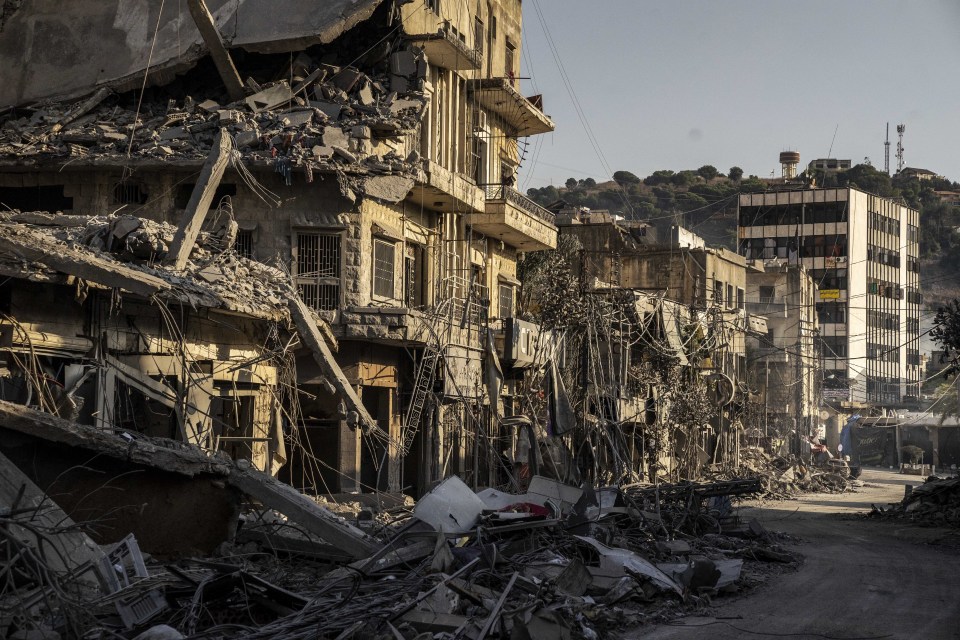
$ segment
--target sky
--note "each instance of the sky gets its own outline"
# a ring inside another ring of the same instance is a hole
[[[556,132],[528,138],[521,144],[523,159],[518,186],[522,189],[562,184],[568,177],[603,180],[619,169],[644,177],[659,169],[684,170],[711,164],[725,174],[732,165],[740,166],[747,175],[780,176],[779,153],[786,149],[800,152],[802,167],[815,158],[834,157],[861,163],[867,156],[875,167],[883,170],[886,124],[890,122],[890,167],[896,171],[897,123],[906,125],[903,142],[905,166],[926,168],[960,182],[960,0],[696,0],[523,0],[524,39],[521,61],[524,93],[543,94],[544,110],[556,123]],[[573,99],[563,80],[564,74],[578,102]]]

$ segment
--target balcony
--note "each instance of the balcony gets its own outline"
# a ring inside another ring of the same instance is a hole
[[[468,81],[468,88],[482,107],[496,114],[517,131],[517,136],[527,136],[551,132],[555,129],[555,125],[549,117],[543,113],[539,105],[520,94],[508,78],[481,78]]]
[[[408,36],[409,40],[418,44],[425,52],[430,63],[449,70],[480,70],[483,58],[481,51],[471,48],[451,30],[449,23],[445,23],[436,33],[412,35]]]
[[[750,300],[748,299],[745,306],[748,314],[765,316],[769,318],[774,317],[788,317],[788,312],[786,300],[782,298],[778,300],[771,298],[761,297],[761,298]]]
[[[500,185],[488,185],[485,189],[486,202],[484,213],[469,213],[465,216],[467,222],[473,229],[490,237],[498,239],[522,251],[537,251],[557,248],[557,228],[554,223],[554,215],[513,188]]]

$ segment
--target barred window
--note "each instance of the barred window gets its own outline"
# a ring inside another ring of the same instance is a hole
[[[336,310],[340,302],[341,254],[341,235],[336,233],[303,232],[296,234],[293,265],[295,269],[294,278],[301,296],[306,304],[316,310]]]
[[[378,297],[393,298],[395,294],[395,262],[396,244],[385,240],[373,239],[373,294]]]
[[[235,243],[235,251],[240,256],[249,259],[253,259],[253,232],[249,230],[242,230],[238,231]]]
[[[514,286],[509,284],[499,284],[499,314],[501,318],[512,318],[514,315]]]

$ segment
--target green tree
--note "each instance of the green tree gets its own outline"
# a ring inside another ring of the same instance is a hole
[[[895,195],[890,176],[870,165],[864,164],[859,164],[837,174],[837,182],[840,187],[851,186],[873,194],[888,197]]]
[[[588,188],[591,188],[596,187],[597,184],[595,179],[591,177],[587,177],[583,182],[583,185]]]
[[[697,173],[706,180],[709,181],[717,177],[719,173],[716,167],[712,165],[704,165],[697,169]]]
[[[697,172],[690,170],[686,170],[677,173],[672,177],[671,181],[673,185],[680,187],[688,186],[694,184],[697,180],[698,176]]]
[[[648,186],[652,186],[670,183],[675,172],[671,170],[658,170],[643,180],[644,184]]]
[[[572,190],[578,186],[578,182],[576,178],[571,177],[566,180],[565,185],[568,190]]]
[[[616,183],[622,186],[639,183],[642,181],[636,175],[628,171],[617,171],[613,173],[613,178]]]
[[[741,181],[743,174],[743,169],[737,166],[732,166],[728,172],[728,177],[733,181]]]

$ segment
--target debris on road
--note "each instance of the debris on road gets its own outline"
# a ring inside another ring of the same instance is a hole
[[[931,476],[921,485],[912,487],[900,503],[885,509],[874,505],[871,515],[881,517],[903,519],[926,525],[937,526],[960,526],[960,477],[943,478]]]
[[[211,554],[161,557],[142,552],[134,535],[112,545],[96,545],[82,532],[97,523],[74,523],[9,460],[2,459],[0,530],[16,545],[6,545],[1,563],[13,577],[0,592],[0,631],[5,637],[42,630],[49,637],[121,638],[265,638],[364,637],[368,638],[487,637],[553,638],[602,637],[616,629],[673,615],[695,605],[705,595],[735,592],[751,565],[795,560],[758,523],[740,523],[731,507],[714,531],[695,536],[684,531],[719,498],[758,490],[754,480],[680,487],[579,488],[534,476],[527,493],[514,495],[486,490],[475,493],[456,476],[447,479],[411,508],[398,501],[371,521],[359,503],[355,526],[324,511],[319,504],[244,464],[218,458],[208,471],[225,475],[224,493],[236,487],[260,501],[248,503],[232,527],[235,533]],[[88,434],[85,446],[117,438],[111,434]],[[84,548],[84,554],[57,554],[58,545]],[[683,499],[686,495],[690,518],[677,518]],[[150,441],[131,442],[134,453]],[[188,465],[193,454],[186,451],[180,455]],[[33,531],[33,539],[14,532]]]

